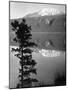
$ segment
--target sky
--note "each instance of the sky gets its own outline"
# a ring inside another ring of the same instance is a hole
[[[21,18],[30,13],[32,13],[40,10],[46,8],[54,8],[59,10],[65,13],[65,5],[61,5],[49,4],[43,4],[39,3],[41,4],[35,3],[27,3],[21,2],[23,3],[19,2],[10,2],[10,19]]]

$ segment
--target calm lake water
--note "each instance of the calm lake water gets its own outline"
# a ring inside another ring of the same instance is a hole
[[[58,72],[60,75],[65,74],[65,52],[61,51],[60,52],[60,56],[54,57],[46,57],[42,56],[42,54],[37,52],[33,52],[32,55],[35,60],[36,60],[37,64],[36,66],[37,70],[37,75],[32,76],[35,77],[38,79],[38,80],[47,84],[53,84],[54,82],[55,77]],[[13,55],[15,54],[13,52],[12,54],[10,50],[10,83],[10,88],[15,88],[17,84],[19,81],[18,77],[19,73],[19,67],[20,67],[19,63],[19,59]],[[11,50],[12,46],[10,46],[10,48]]]

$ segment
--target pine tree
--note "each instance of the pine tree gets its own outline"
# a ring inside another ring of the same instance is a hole
[[[31,74],[37,74],[36,69],[35,67],[36,63],[34,59],[32,59],[32,55],[33,49],[32,51],[31,47],[38,46],[33,42],[31,41],[32,37],[31,30],[31,26],[28,26],[26,23],[25,19],[21,19],[23,20],[19,23],[16,19],[15,21],[11,23],[12,27],[12,29],[15,33],[15,38],[13,40],[20,45],[19,46],[19,47],[15,49],[16,48],[12,48],[12,51],[18,52],[14,55],[19,58],[20,62],[19,60],[20,65],[19,72],[19,77],[20,83],[18,83],[17,88],[28,87],[32,87],[32,82],[37,82],[37,79],[33,78],[31,78]]]

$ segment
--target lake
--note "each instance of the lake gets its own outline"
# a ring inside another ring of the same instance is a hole
[[[32,55],[33,59],[35,59],[37,63],[36,67],[37,69],[37,75],[33,75],[33,77],[37,78],[38,80],[47,84],[47,85],[51,85],[54,84],[55,77],[57,73],[61,75],[65,74],[65,68],[66,70],[65,65],[66,65],[65,61],[66,63],[65,58],[65,52],[64,51],[60,51],[59,50],[60,54],[59,56],[52,57],[48,57],[44,56],[39,52],[33,52]],[[19,73],[19,67],[20,67],[19,63],[19,59],[13,55],[15,54],[10,51],[10,84],[10,88],[15,88],[17,84],[19,81],[18,77]],[[11,50],[12,46],[10,46],[10,50]]]

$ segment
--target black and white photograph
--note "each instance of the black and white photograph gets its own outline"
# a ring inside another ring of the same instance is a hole
[[[67,85],[66,84],[66,4],[46,3],[27,2],[19,1],[10,1],[9,4],[9,88],[12,89],[25,88],[44,87],[63,86]]]

